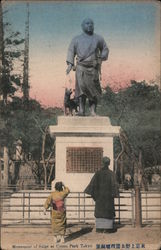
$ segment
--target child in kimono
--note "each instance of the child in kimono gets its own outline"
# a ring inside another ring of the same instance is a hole
[[[46,210],[50,207],[48,206],[52,206],[52,231],[54,235],[54,242],[57,243],[57,242],[64,243],[64,237],[66,229],[66,211],[64,202],[65,196],[66,198],[70,191],[69,188],[65,187],[63,183],[61,182],[56,182],[55,187],[55,191],[52,192],[47,199],[44,205],[44,213],[46,213]]]

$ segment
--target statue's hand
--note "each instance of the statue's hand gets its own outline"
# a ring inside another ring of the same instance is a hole
[[[66,71],[66,74],[69,74],[72,68],[72,64],[69,64]]]
[[[97,61],[100,66],[102,63],[102,59],[100,58],[98,58]]]

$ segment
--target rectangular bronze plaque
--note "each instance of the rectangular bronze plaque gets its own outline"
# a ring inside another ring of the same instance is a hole
[[[103,150],[103,148],[99,147],[67,147],[66,152],[66,171],[69,173],[93,173],[100,169],[102,164]]]

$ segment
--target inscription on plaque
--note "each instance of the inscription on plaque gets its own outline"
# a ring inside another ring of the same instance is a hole
[[[69,173],[93,173],[100,169],[102,164],[103,150],[103,148],[99,147],[67,147],[66,152],[66,171]]]

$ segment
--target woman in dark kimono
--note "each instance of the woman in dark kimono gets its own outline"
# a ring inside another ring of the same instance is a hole
[[[115,216],[114,201],[114,197],[118,197],[118,186],[116,180],[115,174],[108,168],[110,163],[110,159],[108,157],[104,157],[103,160],[103,168],[96,172],[91,181],[87,187],[84,192],[90,195],[94,199],[95,203],[95,207],[96,227],[96,231],[99,232],[103,231],[110,232],[114,231],[113,225],[113,221]]]

